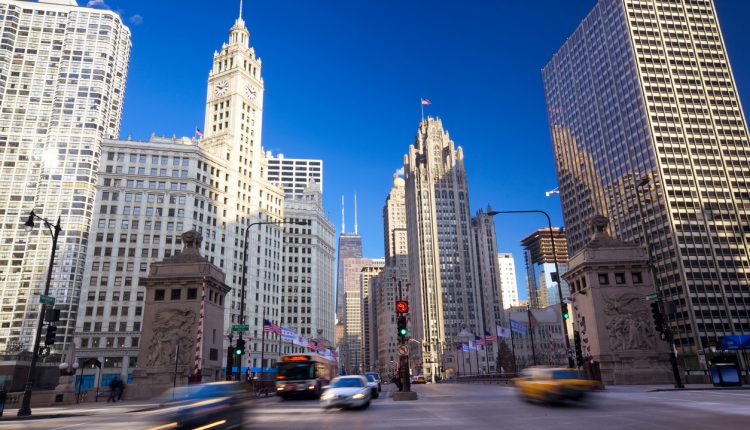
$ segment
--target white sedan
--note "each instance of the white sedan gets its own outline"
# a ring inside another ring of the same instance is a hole
[[[324,388],[325,390],[320,398],[322,408],[327,409],[336,407],[345,408],[360,408],[364,409],[369,407],[371,399],[371,390],[365,377],[356,375],[350,376],[343,376],[333,379],[330,384]]]

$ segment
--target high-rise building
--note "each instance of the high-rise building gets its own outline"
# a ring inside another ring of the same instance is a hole
[[[471,230],[475,249],[476,281],[480,307],[479,316],[481,324],[480,330],[476,335],[483,337],[497,334],[496,327],[504,322],[504,308],[502,300],[501,281],[497,255],[497,240],[494,221],[492,216],[479,209],[471,221]],[[497,344],[492,342],[477,347],[478,370],[482,373],[496,373]],[[492,211],[489,207],[487,212]]]
[[[377,359],[374,365],[382,375],[392,374],[395,370],[395,366],[398,360],[396,349],[398,345],[396,327],[395,301],[401,299],[414,301],[409,295],[410,291],[408,283],[408,255],[405,198],[405,180],[397,175],[393,179],[393,183],[383,209],[384,230],[385,266],[382,273],[372,280],[372,291],[373,303],[375,310],[373,314],[374,330],[377,334],[375,341],[376,355]]]
[[[333,344],[335,323],[334,266],[335,259],[334,248],[335,229],[326,217],[322,205],[322,194],[318,183],[311,182],[300,196],[287,196],[284,205],[285,220],[290,223],[306,222],[306,225],[289,224],[285,226],[284,239],[282,286],[282,296],[281,300],[282,312],[281,322],[284,326],[292,328],[300,335],[312,339],[325,339],[328,346]],[[290,346],[285,346],[286,352],[291,352]]]
[[[2,239],[0,247],[0,350],[13,354],[32,349],[40,309],[39,296],[44,291],[52,246],[50,234],[40,222],[30,233],[24,232],[24,223],[32,210],[53,224],[59,219],[61,228],[49,292],[61,314],[54,349],[64,350],[72,339],[86,261],[90,225],[94,210],[95,188],[102,142],[119,134],[131,43],[129,30],[115,12],[78,6],[74,0],[42,0],[37,2],[5,0],[0,3],[0,106],[0,152],[3,162],[0,168],[0,235]]]
[[[542,71],[558,172],[560,194],[571,253],[579,251],[589,238],[588,220],[596,213],[610,218],[609,232],[620,240],[637,242],[646,246],[655,263],[656,285],[674,312],[667,316],[678,348],[685,355],[687,367],[698,366],[697,352],[723,336],[750,332],[750,283],[747,230],[750,217],[750,196],[747,192],[746,167],[750,162],[747,125],[712,0],[600,0]]]
[[[344,263],[346,259],[353,258],[362,258],[362,242],[361,237],[358,233],[358,228],[356,220],[356,196],[355,199],[355,229],[353,233],[347,233],[346,230],[344,204],[344,198],[342,195],[342,225],[338,243],[337,270],[336,314],[337,320],[343,322],[346,314],[345,307],[345,270]]]
[[[249,45],[249,32],[240,16],[229,31],[229,40],[214,55],[207,88],[205,136],[202,140],[153,138],[148,142],[108,141],[98,183],[96,210],[90,237],[95,246],[89,247],[85,280],[87,287],[77,326],[78,357],[98,357],[106,363],[111,362],[111,373],[127,374],[134,365],[133,349],[137,347],[142,308],[139,304],[144,290],[139,279],[146,275],[149,263],[166,257],[179,250],[179,233],[194,228],[203,235],[203,254],[226,273],[226,283],[233,289],[226,297],[225,328],[240,322],[244,253],[248,250],[244,321],[251,328],[246,334],[251,367],[261,367],[260,358],[263,318],[279,322],[282,317],[282,259],[283,251],[282,226],[270,224],[284,221],[284,195],[282,190],[268,182],[266,160],[260,143],[263,91],[260,60]],[[264,368],[273,365],[279,354],[279,342],[264,342]],[[250,227],[249,242],[245,243],[245,229]]]
[[[320,192],[323,193],[323,161],[319,159],[297,159],[285,158],[283,154],[279,154],[274,157],[271,151],[267,151],[266,156],[269,182],[274,183],[282,187],[287,198],[301,196],[311,182],[319,184]]]
[[[411,332],[416,340],[422,343],[422,362],[416,367],[432,378],[438,376],[439,364],[455,368],[454,348],[448,344],[461,332],[465,330],[480,336],[485,329],[482,323],[476,266],[476,251],[473,244],[467,179],[462,147],[456,148],[439,119],[431,117],[421,121],[415,140],[404,157],[405,193],[408,242],[408,259],[409,279],[419,300],[414,300],[411,309]]]
[[[376,259],[370,259],[370,263],[366,265],[362,268],[360,281],[362,318],[362,363],[364,371],[373,371],[375,363],[377,359],[377,334],[376,330],[377,318],[375,311],[375,296],[372,285],[373,279],[383,272],[385,265],[385,261],[383,257]]]
[[[497,255],[501,286],[503,306],[506,310],[512,306],[519,306],[519,301],[514,259],[512,253],[498,253]]]
[[[524,248],[527,277],[527,287],[531,308],[544,308],[551,305],[560,303],[557,280],[560,279],[563,298],[567,303],[570,296],[569,288],[566,282],[556,275],[555,261],[557,261],[560,272],[560,276],[567,271],[568,254],[565,233],[560,229],[552,228],[552,237],[554,237],[554,253],[553,249],[553,242],[548,228],[538,230],[521,240],[521,244]]]
[[[354,369],[363,369],[364,361],[364,341],[363,334],[366,329],[362,326],[368,322],[364,317],[365,311],[363,303],[369,303],[369,298],[365,297],[369,294],[369,279],[380,271],[368,273],[363,278],[363,273],[368,272],[368,268],[373,267],[383,269],[383,259],[358,258],[343,258],[343,283],[345,298],[345,312],[343,316],[344,330],[344,337],[340,342],[340,361],[347,371]]]

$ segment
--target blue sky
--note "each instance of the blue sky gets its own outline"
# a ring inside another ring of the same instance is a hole
[[[402,0],[245,0],[244,17],[251,33],[251,44],[262,59],[265,93],[263,147],[290,157],[323,158],[325,205],[332,222],[340,229],[340,195],[347,195],[347,229],[353,227],[352,202],[355,191],[358,195],[360,232],[367,257],[382,257],[382,207],[393,177],[414,138],[420,117],[420,97],[430,98],[434,104],[425,113],[440,116],[457,145],[464,147],[473,211],[490,203],[497,210],[543,209],[551,213],[555,225],[563,224],[557,197],[545,198],[545,192],[557,186],[540,71],[596,1]],[[197,1],[93,0],[88,3],[118,11],[132,28],[133,44],[121,135],[146,140],[151,133],[192,136],[195,126],[202,127],[207,79],[214,50],[220,49],[238,13],[238,0]],[[750,91],[750,41],[747,19],[750,15],[750,2],[742,0],[715,0],[739,90],[746,107]],[[521,297],[526,297],[520,239],[546,223],[541,215],[506,215],[497,217],[499,248],[515,254]]]

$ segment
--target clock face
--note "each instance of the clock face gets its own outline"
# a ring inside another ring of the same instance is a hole
[[[221,80],[223,81],[218,82],[215,87],[215,94],[220,97],[225,95],[227,92],[229,88],[229,82],[225,80]]]
[[[256,88],[248,84],[245,88],[245,93],[248,98],[253,101],[255,101],[258,94],[258,92]]]

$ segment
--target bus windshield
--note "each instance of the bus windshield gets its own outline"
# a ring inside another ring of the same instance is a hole
[[[314,363],[308,362],[283,362],[278,364],[278,375],[282,377],[286,380],[303,380],[314,379]]]

